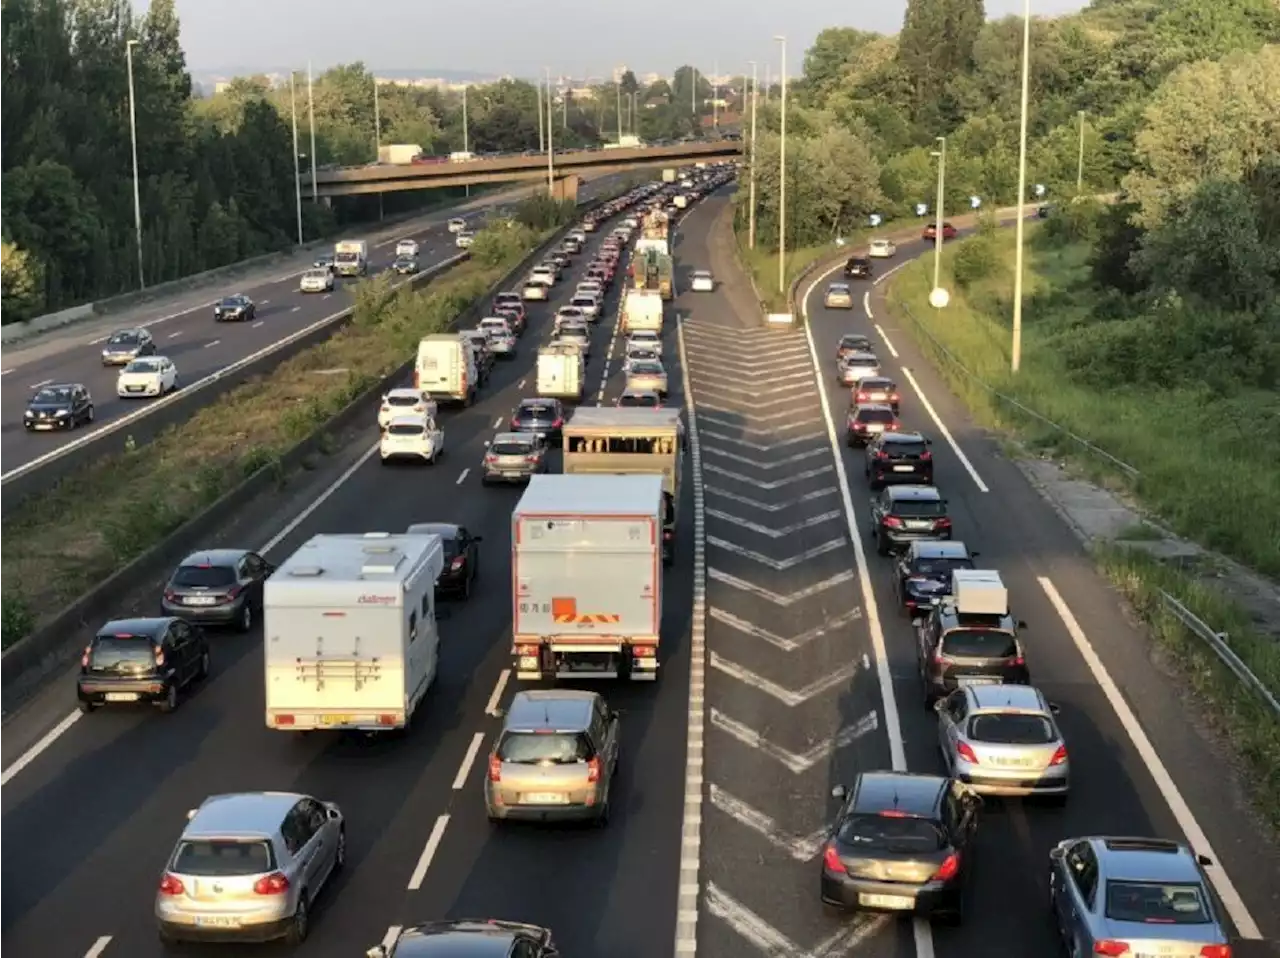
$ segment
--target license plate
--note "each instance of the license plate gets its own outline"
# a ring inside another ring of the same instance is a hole
[[[131,692],[113,692],[105,694],[105,700],[109,702],[134,702],[139,700],[139,694]]]
[[[877,401],[882,401],[887,398],[885,393],[881,392],[871,393],[871,399]]]
[[[522,797],[522,804],[539,805],[564,805],[568,804],[568,796],[562,793],[525,793]]]
[[[239,927],[241,923],[240,919],[229,916],[199,916],[195,918],[195,925],[201,927]]]
[[[1031,760],[1022,758],[1003,758],[994,760],[994,764],[999,766],[1018,767],[1024,767],[1032,764]]]
[[[893,471],[897,473],[907,473],[912,472],[914,467],[910,466],[894,466]]]
[[[923,530],[932,528],[932,523],[927,521],[907,521],[906,528],[914,530]]]
[[[201,606],[208,606],[216,603],[216,598],[208,596],[189,596],[184,600],[186,604]]]
[[[986,677],[980,677],[966,676],[956,678],[957,685],[961,687],[1002,684],[997,679]]]
[[[900,910],[909,910],[914,909],[915,901],[912,897],[870,894],[860,894],[859,899],[860,904],[867,907]]]
[[[867,427],[869,432],[875,433],[884,431],[884,424],[872,424]]]
[[[352,724],[353,720],[353,716],[344,714],[319,715],[319,724],[327,726],[339,726]]]
[[[519,478],[523,477],[524,473],[517,471],[504,471],[500,474],[506,478]]]

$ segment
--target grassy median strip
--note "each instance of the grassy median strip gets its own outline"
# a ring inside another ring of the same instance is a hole
[[[335,336],[287,360],[269,374],[242,385],[142,448],[103,458],[26,503],[22,510],[3,519],[0,579],[3,583],[2,637],[5,648],[26,635],[99,582],[155,544],[250,475],[264,467],[280,467],[282,455],[411,357],[420,337],[440,330],[488,293],[499,279],[551,233],[518,226],[488,229],[477,236],[471,258],[418,291],[392,291],[389,277],[373,278],[357,287],[353,322]]]

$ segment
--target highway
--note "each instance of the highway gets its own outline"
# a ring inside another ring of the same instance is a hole
[[[113,421],[129,415],[142,416],[155,401],[118,399],[115,388],[118,369],[101,366],[101,345],[115,329],[146,326],[155,338],[158,352],[174,360],[181,384],[190,385],[256,353],[269,349],[284,338],[351,307],[353,280],[338,279],[332,294],[302,293],[298,290],[298,271],[283,271],[269,280],[244,288],[229,288],[216,295],[176,296],[167,310],[164,303],[149,303],[132,313],[113,317],[109,325],[100,322],[64,329],[5,351],[0,390],[0,401],[7,413],[0,428],[0,456],[6,478],[17,469],[52,456],[68,443],[82,443]],[[403,231],[370,244],[370,276],[390,267],[397,239],[410,238],[420,243],[420,268],[425,269],[459,253],[445,223],[455,215],[475,221],[495,206],[513,202],[509,191],[466,210],[446,210],[404,225]],[[96,424],[72,431],[29,433],[23,428],[22,413],[34,388],[54,382],[80,382],[88,386],[95,402]],[[258,306],[255,322],[215,324],[211,307],[216,298],[237,292],[246,293]],[[620,178],[605,176],[583,188],[579,201],[588,201]],[[352,232],[352,238],[379,232],[375,223]]]
[[[317,739],[300,742],[264,728],[259,634],[216,635],[214,678],[171,716],[103,711],[76,722],[3,789],[3,944],[12,954],[84,955],[102,939],[105,958],[144,958],[162,953],[150,914],[158,875],[190,809],[209,793],[241,789],[297,789],[340,803],[349,821],[348,868],[321,908],[299,956],[350,956],[380,941],[390,926],[444,916],[499,916],[551,924],[565,954],[647,958],[667,952],[674,934],[674,900],[683,795],[681,764],[687,699],[692,521],[680,524],[679,560],[667,575],[661,681],[609,690],[611,704],[623,710],[622,772],[608,829],[490,828],[480,799],[485,752],[500,725],[485,709],[509,701],[509,525],[520,490],[482,487],[478,474],[486,443],[522,397],[531,396],[535,347],[550,337],[550,316],[569,298],[585,263],[585,254],[546,305],[530,304],[530,324],[515,360],[498,364],[480,400],[465,412],[445,413],[446,453],[436,468],[383,468],[376,457],[376,427],[349,453],[359,464],[304,521],[271,538],[267,552],[276,562],[319,531],[401,530],[416,521],[459,521],[484,537],[477,593],[442,623],[442,672],[431,701],[406,740],[371,743]],[[616,326],[618,282],[596,329],[588,370],[589,400],[611,404],[622,388]],[[44,732],[41,716],[60,716],[73,706],[70,674],[4,728],[5,766]],[[250,543],[256,547],[293,512],[282,511]],[[444,829],[429,861],[422,855],[435,830]],[[681,402],[677,365],[672,367],[672,402]],[[279,948],[249,949],[245,954],[280,954]],[[665,345],[668,357],[677,353],[674,334]]]

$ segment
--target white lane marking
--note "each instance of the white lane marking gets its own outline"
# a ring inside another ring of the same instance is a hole
[[[8,375],[16,370],[13,368],[6,369],[0,370],[0,376]]]
[[[708,784],[710,804],[745,827],[755,832],[796,861],[805,862],[814,859],[827,839],[828,829],[825,825],[808,835],[789,834],[780,827],[772,817],[741,800],[715,784]]]
[[[801,753],[792,752],[766,738],[757,731],[712,707],[710,711],[710,725],[724,732],[742,744],[774,759],[795,774],[805,773],[819,762],[828,759],[837,749],[846,747],[879,727],[878,713],[873,710],[855,723],[839,729],[836,735],[823,739]]]
[[[264,299],[259,302],[259,305],[263,305],[264,306],[269,305],[271,301],[267,299]]]
[[[495,420],[493,428],[498,429],[503,425],[504,419],[500,417]]]
[[[864,292],[863,304],[864,312],[869,320],[874,320],[874,316],[870,304],[870,289]]]
[[[54,381],[51,379],[46,379],[31,385],[29,388],[33,390],[40,388],[44,386],[48,385]]]
[[[468,468],[464,468],[456,481],[456,485],[462,485],[468,475],[470,471],[469,466]]]
[[[690,633],[689,699],[687,717],[684,799],[674,953],[681,958],[690,958],[696,954],[700,886],[699,881],[703,788],[706,654],[705,631],[706,609],[705,506],[698,419],[689,376],[683,324],[677,325],[677,340],[680,353],[682,382],[687,405],[694,517],[693,598]]]
[[[947,442],[981,493],[988,493],[990,489],[981,478],[973,464],[961,448],[932,405],[929,401],[909,368],[902,366],[902,372],[915,391],[922,407],[932,420],[940,433]]]
[[[522,389],[526,386],[527,378],[523,378],[518,382],[517,387],[518,389]]]
[[[882,339],[886,347],[894,359],[900,359],[899,354],[893,345],[883,328],[877,323],[873,326]]]
[[[891,919],[883,915],[843,926],[811,950],[803,949],[713,883],[708,882],[706,904],[709,913],[725,922],[729,927],[763,954],[780,958],[842,958],[883,929]]]
[[[856,676],[859,662],[851,662],[797,690],[787,688],[738,664],[712,651],[710,655],[710,667],[760,691],[791,708],[798,706],[821,694],[852,680]]]
[[[168,334],[167,339],[173,339],[183,335],[184,330],[179,330]]]
[[[260,327],[264,325],[264,321],[257,321],[252,324],[250,328],[255,329]],[[295,312],[299,309],[296,306],[293,311]]]
[[[476,732],[473,737],[452,784],[452,789],[457,792],[464,787],[485,737],[483,732]]]
[[[883,273],[873,280],[873,286],[877,286],[900,269],[904,268],[911,263],[915,261],[915,257],[902,262]],[[830,275],[829,272],[823,276]]]
[[[84,958],[99,958],[105,951],[112,940],[112,936],[100,936],[88,950],[85,954]]]
[[[393,925],[388,928],[381,942],[382,946],[389,952],[399,938],[403,926]]]
[[[0,775],[0,788],[6,785],[23,770],[81,718],[82,714],[79,710],[70,713],[33,745]]]
[[[1246,939],[1259,940],[1262,936],[1257,925],[1230,878],[1220,864],[1220,860],[1162,760],[1069,607],[1049,577],[1038,576],[1038,582],[1058,614],[1077,649],[1106,698],[1189,843],[1197,853],[1206,855],[1215,862],[1205,869],[1240,936]]]
[[[408,883],[408,891],[419,891],[432,860],[442,840],[445,831],[450,820],[450,815],[446,813],[439,816],[435,823]]]
[[[291,308],[290,312],[292,313],[296,313],[300,311],[301,307],[299,306],[295,306]]]
[[[506,686],[510,679],[511,669],[503,669],[498,678],[486,705],[485,714],[492,717],[497,717],[499,710],[499,705]]]
[[[220,339],[216,339],[211,341],[204,344],[202,347],[206,349],[211,348],[220,344]]]
[[[327,293],[322,296],[322,301],[327,300],[334,294],[328,293]]]

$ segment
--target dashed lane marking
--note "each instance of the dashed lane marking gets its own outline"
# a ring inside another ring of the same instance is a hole
[[[257,321],[252,324],[250,328],[253,329],[259,328],[264,325],[264,321]],[[298,311],[296,307],[294,311]]]
[[[511,669],[503,669],[499,675],[493,690],[486,705],[485,714],[492,717],[497,717],[499,714],[499,704],[506,687],[510,679],[511,673]]]
[[[220,339],[215,339],[204,344],[202,347],[206,349],[211,348],[220,344]]]
[[[474,764],[485,737],[484,732],[476,732],[473,737],[452,784],[452,789],[457,792],[463,788]]]
[[[112,940],[112,936],[100,936],[88,950],[85,954],[84,958],[99,958],[105,951]]]
[[[470,471],[470,467],[464,468],[456,481],[456,485],[462,485],[466,479]]]
[[[874,327],[882,339],[886,347],[894,359],[900,359],[899,355],[886,333],[879,323],[875,323]]]
[[[434,825],[409,881],[407,888],[411,891],[416,891],[420,889],[433,859],[439,847],[450,819],[450,815],[446,813],[439,816]]]

